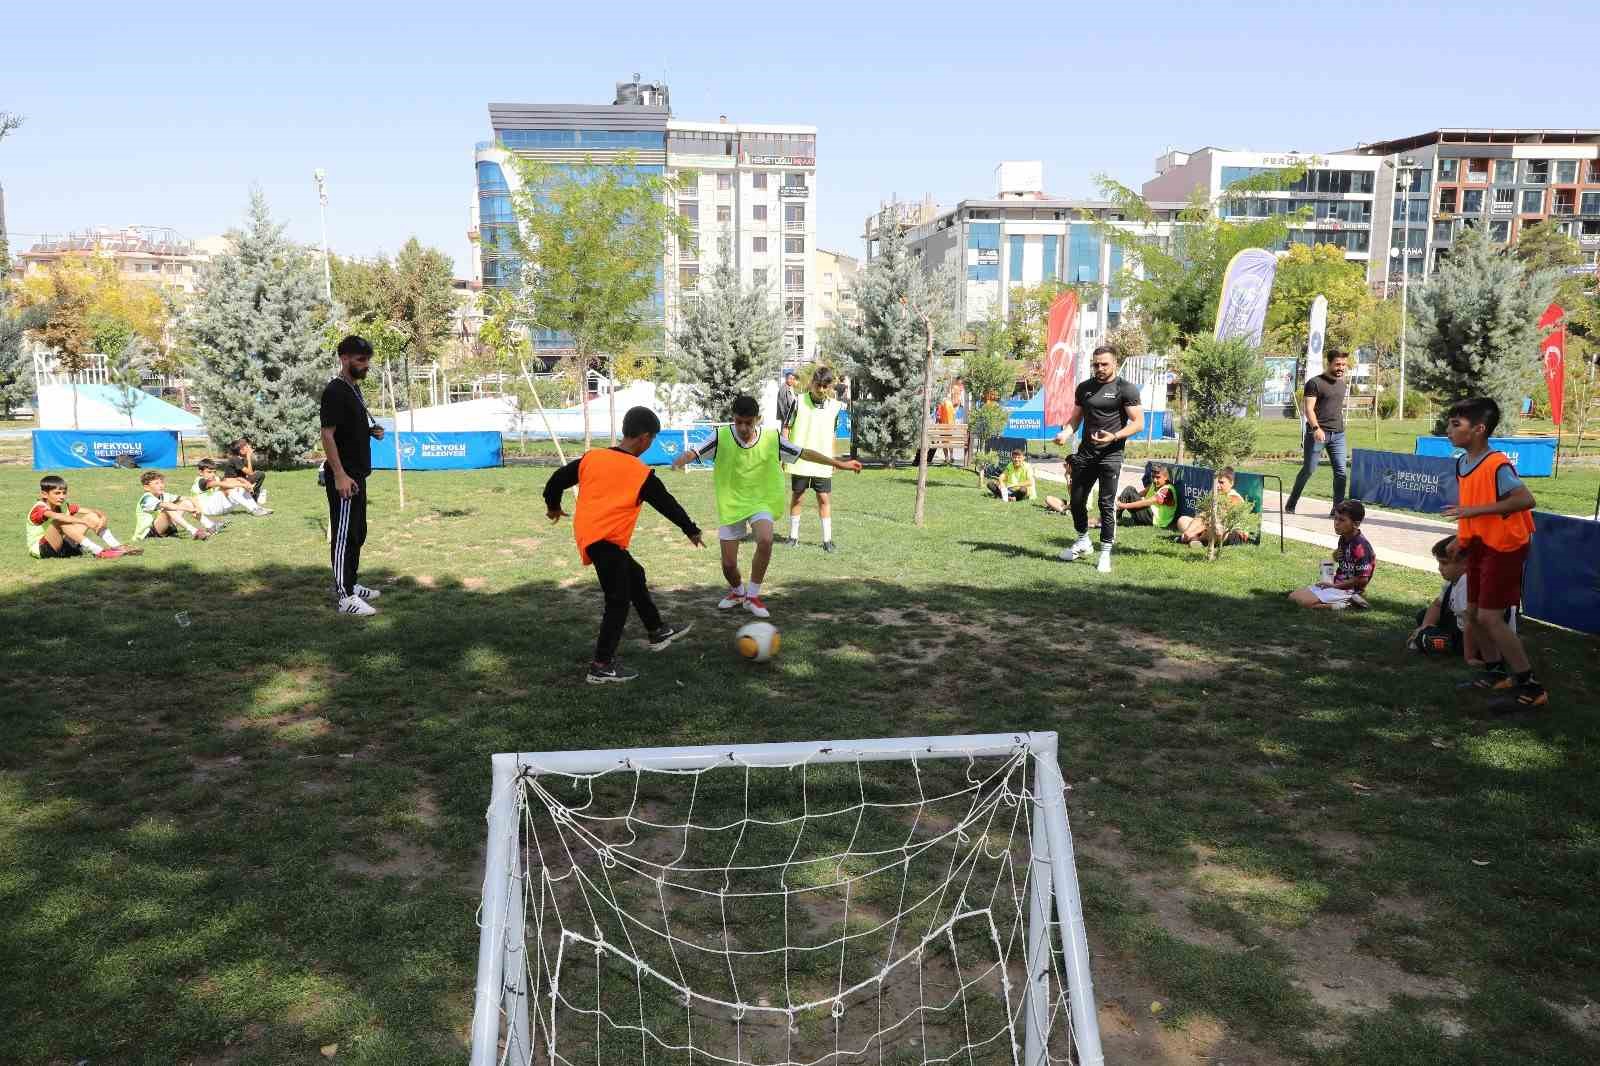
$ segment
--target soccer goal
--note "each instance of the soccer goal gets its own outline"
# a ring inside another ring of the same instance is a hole
[[[1082,912],[1054,732],[494,755],[471,1062],[586,1066],[670,1063],[741,1066],[1041,1066],[1103,1063]]]

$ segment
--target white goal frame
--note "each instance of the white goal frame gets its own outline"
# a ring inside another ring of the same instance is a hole
[[[1051,1015],[1052,954],[1059,949],[1067,991],[1079,1066],[1103,1066],[1104,1060],[1093,993],[1085,925],[1054,730],[981,735],[493,754],[493,790],[487,813],[488,839],[480,915],[480,934],[470,1066],[495,1066],[502,1061],[500,1046],[503,1028],[509,1045],[530,1047],[530,1024],[526,966],[520,957],[506,964],[526,946],[523,894],[527,887],[519,847],[518,788],[527,774],[590,775],[621,770],[696,771],[722,766],[765,767],[877,761],[1016,757],[1025,751],[1031,759],[1034,800],[1029,860],[1032,870],[1025,949],[1028,990],[1022,1013],[1026,1042],[1020,1066],[1050,1066],[1047,1026]],[[1051,944],[1053,929],[1060,929],[1062,943]]]

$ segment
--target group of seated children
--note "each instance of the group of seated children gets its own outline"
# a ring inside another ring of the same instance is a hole
[[[1346,500],[1333,507],[1333,527],[1339,538],[1329,563],[1323,563],[1324,573],[1323,578],[1309,586],[1290,592],[1289,600],[1307,608],[1340,610],[1352,607],[1365,608],[1369,606],[1363,595],[1375,572],[1376,554],[1370,542],[1361,532],[1360,527],[1365,518],[1365,508],[1360,500]]]
[[[135,540],[177,536],[181,529],[197,540],[206,540],[225,526],[215,518],[234,511],[244,511],[259,518],[273,513],[265,506],[264,473],[253,469],[253,448],[242,438],[232,443],[228,460],[201,459],[189,497],[167,492],[163,473],[151,469],[140,476],[142,493],[135,507]],[[125,548],[110,530],[105,512],[67,502],[67,481],[56,474],[41,478],[39,499],[30,510],[25,530],[29,554],[39,559],[76,557],[85,554],[106,559],[143,553],[141,548]]]
[[[1192,545],[1210,546],[1219,540],[1219,535],[1210,529],[1209,506],[1203,506],[1195,515],[1177,517],[1177,542]],[[1236,473],[1233,467],[1225,467],[1216,474],[1213,492],[1221,498],[1221,507],[1226,511],[1244,503],[1244,498],[1235,489]],[[1223,544],[1232,545],[1247,543],[1249,539],[1248,533],[1240,529],[1230,529],[1220,539]]]

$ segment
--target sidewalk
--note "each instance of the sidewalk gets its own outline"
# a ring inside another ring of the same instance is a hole
[[[1431,572],[1438,566],[1431,553],[1432,545],[1440,538],[1455,531],[1456,524],[1413,513],[1368,507],[1362,531],[1373,545],[1380,562]],[[1282,516],[1284,537],[1331,550],[1337,543],[1330,517],[1331,501],[1302,495],[1295,513]],[[1272,486],[1267,491],[1261,518],[1264,539],[1276,539],[1279,528],[1277,491]],[[1067,482],[1062,462],[1032,464],[1038,478],[1063,483]],[[1129,485],[1142,489],[1143,465],[1124,464],[1119,489]]]

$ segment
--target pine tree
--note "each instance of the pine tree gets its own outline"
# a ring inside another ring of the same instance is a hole
[[[0,289],[0,415],[9,418],[13,409],[29,401],[35,390],[31,355],[25,349],[24,343],[25,333],[43,324],[48,310],[43,306],[15,309],[4,289]]]
[[[1532,395],[1540,380],[1538,320],[1555,295],[1558,277],[1554,270],[1530,270],[1504,250],[1494,246],[1479,230],[1466,231],[1434,278],[1412,299],[1413,319],[1409,334],[1416,386],[1433,393],[1445,409],[1455,401],[1472,396],[1489,396],[1499,403],[1503,416],[1502,433],[1512,430],[1520,414],[1522,397]],[[1441,413],[1435,431],[1443,430]]]
[[[323,347],[322,331],[330,310],[323,298],[320,270],[306,252],[283,237],[283,226],[272,221],[264,195],[257,189],[252,193],[248,226],[228,234],[232,248],[209,263],[199,280],[202,292],[194,304],[187,332],[196,360],[193,377],[203,405],[206,428],[213,441],[247,437],[272,466],[292,463],[312,448],[318,437],[318,404],[321,389],[332,374],[332,360]]]
[[[776,307],[770,306],[761,287],[743,286],[733,266],[731,252],[726,246],[706,285],[694,294],[684,293],[681,321],[671,356],[690,397],[706,417],[714,420],[726,417],[734,399],[741,394],[757,395],[763,381],[775,375],[782,358],[782,316]]]
[[[849,289],[857,310],[854,320],[830,322],[824,329],[823,348],[838,354],[854,384],[852,415],[856,443],[868,454],[884,457],[904,456],[917,447],[928,413],[922,406],[922,386],[926,349],[924,325],[907,307],[905,300],[912,289],[912,273],[923,268],[909,250],[892,205],[881,213],[878,220],[879,252],[856,276]],[[936,354],[945,349],[948,336],[935,337]]]
[[[1254,417],[1241,417],[1259,395],[1267,373],[1258,352],[1245,337],[1235,337],[1220,341],[1201,334],[1179,356],[1178,372],[1189,403],[1181,425],[1182,443],[1198,461],[1218,471],[1243,459],[1253,453],[1258,423]],[[1209,513],[1208,528],[1223,535],[1243,518],[1242,514],[1224,514],[1224,503],[1212,492],[1200,504]],[[1208,557],[1215,559],[1217,552],[1215,538],[1208,546]]]

